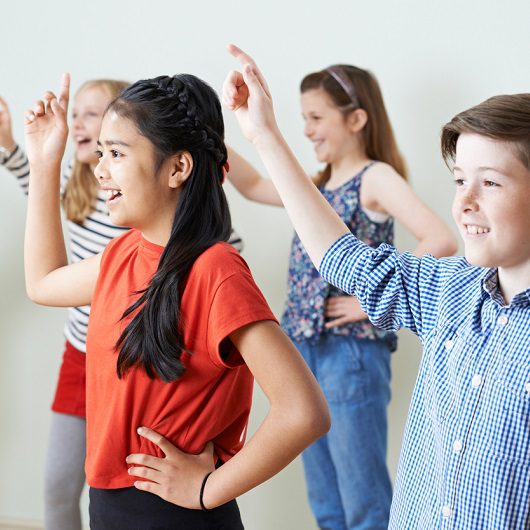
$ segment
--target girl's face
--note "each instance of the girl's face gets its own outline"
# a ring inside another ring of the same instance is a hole
[[[111,111],[106,113],[102,121],[100,134],[97,143],[99,160],[94,172],[102,189],[108,193],[107,203],[111,221],[117,225],[140,229],[147,238],[154,241],[161,227],[165,227],[172,222],[180,190],[170,186],[166,177],[169,173],[168,162],[164,163],[159,171],[155,174],[155,154],[153,144],[137,131],[136,125],[130,120],[122,117]]]
[[[301,100],[302,113],[305,122],[304,133],[313,144],[316,156],[318,161],[330,164],[337,163],[351,153],[358,144],[357,133],[353,132],[349,122],[323,89],[314,89],[302,93]]]
[[[105,111],[112,98],[103,87],[95,86],[82,89],[75,97],[72,115],[72,120],[71,135],[75,143],[75,156],[80,162],[88,164],[93,168],[98,164],[98,157],[96,153],[97,147],[96,142],[99,136],[102,118]]]

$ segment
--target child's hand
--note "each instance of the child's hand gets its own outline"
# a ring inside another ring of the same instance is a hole
[[[242,73],[235,70],[229,73],[223,85],[223,102],[229,109],[234,111],[244,135],[255,144],[262,136],[274,131],[277,127],[272,104],[272,99],[266,81],[252,58],[236,46],[229,44],[228,51],[242,64]]]
[[[0,97],[0,146],[10,151],[12,151],[15,147],[15,142],[12,133],[11,117],[9,108],[7,103],[4,99]]]
[[[186,508],[195,509],[200,509],[199,496],[203,479],[207,473],[214,471],[213,445],[210,441],[199,455],[193,455],[182,452],[161,435],[152,430],[142,426],[138,431],[138,433],[159,447],[166,457],[160,458],[144,454],[135,454],[127,456],[126,463],[138,465],[129,469],[129,474],[146,479],[142,481],[136,481],[134,485],[137,489],[153,493],[167,501]]]
[[[25,144],[27,155],[31,165],[46,166],[60,164],[64,153],[68,133],[67,116],[70,79],[69,74],[63,74],[60,91],[59,99],[50,91],[45,93],[42,100],[37,101],[34,109],[26,111],[25,130]]]
[[[356,298],[352,296],[339,296],[327,298],[325,305],[325,317],[334,319],[329,321],[325,325],[326,329],[342,325],[346,323],[362,321],[367,319],[367,315],[361,308],[360,304]]]

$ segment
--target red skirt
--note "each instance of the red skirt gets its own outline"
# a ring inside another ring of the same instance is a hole
[[[66,340],[64,354],[54,399],[51,409],[55,412],[79,416],[84,418],[86,415],[85,403],[86,399],[86,354],[78,350]]]

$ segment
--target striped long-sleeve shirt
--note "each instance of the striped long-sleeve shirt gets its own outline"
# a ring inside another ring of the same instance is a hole
[[[123,233],[128,229],[110,223],[106,202],[107,196],[99,189],[95,208],[81,225],[67,220],[66,225],[68,237],[68,248],[71,262],[77,262],[98,254],[104,250],[109,241]],[[82,352],[86,352],[86,338],[90,306],[68,308],[68,315],[64,330],[65,337],[73,346]],[[29,183],[29,163],[25,152],[18,146],[4,162],[4,167],[16,177],[22,190],[27,194]],[[61,177],[61,189],[64,190],[66,184],[71,175],[72,162],[65,167]],[[233,230],[229,242],[238,250],[242,250],[242,240]]]
[[[334,243],[326,253],[320,267],[321,276],[337,287],[356,296],[374,324],[386,329],[409,328],[421,338],[424,352],[409,411],[396,482],[389,528],[397,530],[429,530],[442,529],[471,530],[530,529],[530,289],[521,292],[507,305],[499,289],[496,270],[472,266],[462,257],[438,259],[428,256],[419,258],[407,253],[401,254],[387,244],[373,250],[348,233]]]

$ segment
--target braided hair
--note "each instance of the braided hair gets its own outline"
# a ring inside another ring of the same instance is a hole
[[[195,260],[207,249],[219,241],[228,241],[231,231],[231,221],[227,200],[222,187],[223,167],[227,159],[227,151],[224,142],[224,126],[219,98],[211,87],[193,75],[181,74],[170,77],[162,76],[134,83],[109,105],[108,111],[128,119],[137,127],[138,131],[152,143],[155,155],[155,172],[157,173],[167,158],[181,151],[188,151],[193,159],[193,167],[190,175],[183,185],[173,221],[170,238],[161,256],[158,268],[146,289],[137,293],[142,295],[122,314],[122,319],[139,309],[117,341],[116,348],[119,352],[117,363],[118,377],[123,377],[132,366],[141,366],[151,378],[158,377],[167,383],[181,377],[185,369],[180,357],[185,348],[183,340],[180,305],[187,275]]]

